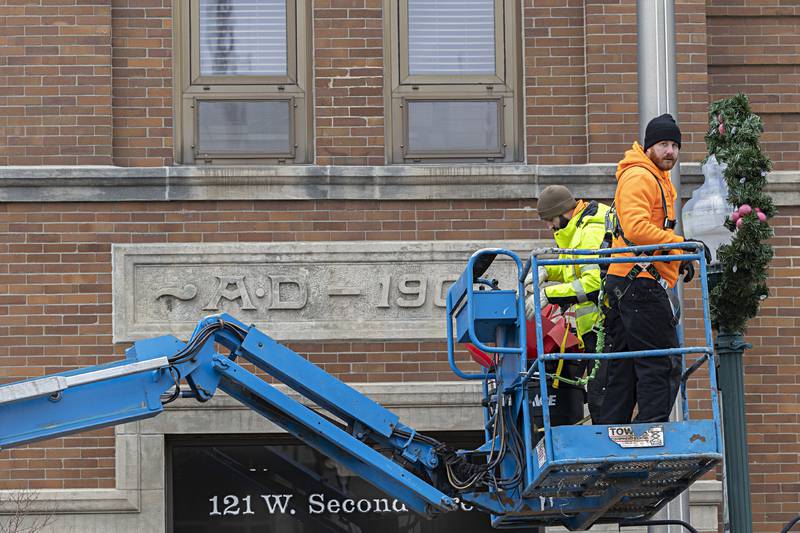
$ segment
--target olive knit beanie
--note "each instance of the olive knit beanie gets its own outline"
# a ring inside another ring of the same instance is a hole
[[[577,203],[569,189],[561,185],[552,185],[545,188],[540,194],[538,201],[537,207],[540,217],[545,220],[549,220],[558,216],[575,208]]]

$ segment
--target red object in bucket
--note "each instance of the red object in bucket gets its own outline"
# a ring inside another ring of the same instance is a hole
[[[578,351],[579,345],[579,341],[577,337],[568,327],[567,318],[561,311],[559,307],[553,304],[549,304],[542,309],[542,320],[543,346],[545,353],[556,353],[561,352],[562,343],[564,343],[563,352]],[[527,355],[528,359],[534,359],[538,356],[536,342],[536,333],[535,322],[532,320],[526,320],[526,333]]]
[[[472,357],[472,359],[480,365],[485,368],[493,368],[493,361],[490,355],[484,352],[476,347],[470,343],[464,344]]]
[[[562,342],[564,342],[564,352],[579,351],[579,341],[577,337],[568,327],[566,316],[562,314],[558,306],[550,304],[542,308],[542,316],[543,346],[546,353],[561,353]],[[535,322],[531,320],[526,320],[526,335],[527,355],[528,359],[535,359],[537,355]],[[466,347],[475,362],[485,368],[490,368],[494,367],[492,356],[480,350],[467,342]],[[566,342],[564,338],[566,333]]]

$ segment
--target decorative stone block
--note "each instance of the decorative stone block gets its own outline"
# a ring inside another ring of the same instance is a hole
[[[518,252],[524,258],[530,250],[549,243],[531,240],[494,242],[440,241],[324,242],[207,244],[113,245],[114,340],[119,343],[168,333],[184,337],[190,334],[199,319],[210,314],[226,312],[246,323],[253,323],[278,341],[352,339],[444,339],[446,295],[448,287],[459,277],[474,250],[489,247],[500,247]],[[486,275],[499,280],[502,288],[514,288],[516,267],[509,258],[496,260]]]

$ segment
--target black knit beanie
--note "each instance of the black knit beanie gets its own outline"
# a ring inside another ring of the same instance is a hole
[[[664,140],[670,140],[676,142],[679,148],[681,147],[681,132],[673,117],[669,114],[664,114],[651,120],[647,125],[645,135],[643,147],[645,151],[652,146],[657,143]]]

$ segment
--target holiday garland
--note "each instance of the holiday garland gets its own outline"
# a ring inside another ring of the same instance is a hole
[[[721,332],[744,332],[748,320],[756,315],[761,301],[768,297],[767,268],[773,256],[772,246],[765,242],[774,235],[767,221],[777,213],[770,197],[764,191],[772,161],[761,151],[758,140],[764,129],[760,117],[751,112],[747,95],[739,94],[733,97],[720,100],[710,106],[710,129],[705,138],[709,155],[714,155],[719,162],[728,164],[723,174],[729,190],[727,201],[736,209],[726,220],[725,225],[734,235],[731,244],[720,246],[717,254],[722,270],[721,278],[710,294],[711,324]]]

